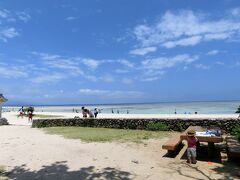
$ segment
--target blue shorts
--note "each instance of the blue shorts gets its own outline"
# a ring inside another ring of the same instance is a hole
[[[187,148],[187,156],[190,157],[195,157],[196,159],[196,148]]]

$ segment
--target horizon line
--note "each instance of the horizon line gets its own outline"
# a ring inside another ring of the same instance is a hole
[[[7,106],[86,106],[103,105],[123,105],[130,104],[128,105],[141,104],[150,104],[167,103],[184,103],[205,102],[237,102],[239,101],[240,103],[240,100],[206,100],[204,101],[196,100],[194,101],[170,101],[154,102],[141,102],[137,103],[131,102],[127,103],[121,102],[123,103],[95,103],[97,104],[91,103],[93,104],[89,103],[82,104],[84,103],[78,104],[47,104],[24,104],[26,103],[20,104],[16,104],[4,105]]]

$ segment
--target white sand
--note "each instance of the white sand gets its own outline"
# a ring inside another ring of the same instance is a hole
[[[237,114],[115,114],[107,114],[101,113],[96,117],[101,118],[131,118],[135,119],[140,118],[144,118],[148,119],[153,118],[175,119],[177,118],[188,119],[213,119],[218,118],[222,119],[231,118],[238,118],[239,115]],[[82,114],[80,113],[59,112],[58,112],[36,112],[35,114],[53,115],[64,116],[61,118],[72,118],[76,116],[82,117]],[[17,115],[17,112],[4,112],[5,116],[9,116],[10,115],[13,117]],[[11,119],[9,119],[13,121],[17,119],[15,118]],[[15,121],[15,123],[18,123],[20,121]]]
[[[31,128],[26,118],[16,118],[15,113],[4,113],[3,116],[7,118],[12,125],[8,126],[0,126],[0,165],[6,165],[8,170],[15,169],[14,173],[10,173],[10,179],[22,179],[26,180],[35,179],[125,179],[153,179],[206,179],[210,178],[215,179],[224,179],[226,174],[213,170],[217,167],[221,169],[223,165],[215,163],[210,165],[206,162],[202,161],[195,165],[190,166],[183,160],[162,157],[167,152],[161,148],[162,144],[169,138],[164,138],[156,140],[149,140],[142,144],[128,143],[85,143],[78,140],[69,140],[57,135],[53,135],[45,134],[42,129]],[[68,117],[72,117],[71,113],[63,113]],[[62,114],[60,113],[49,113],[52,114]]]

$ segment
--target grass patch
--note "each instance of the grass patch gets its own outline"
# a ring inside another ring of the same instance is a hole
[[[63,117],[65,116],[57,115],[53,115],[39,114],[34,114],[33,117],[36,118],[56,118]]]
[[[36,118],[58,118],[63,117],[65,116],[58,115],[54,115],[40,114],[33,114],[33,117]],[[25,113],[24,117],[28,117],[27,113],[26,115]],[[19,115],[17,115],[15,116],[19,117]]]
[[[85,142],[107,142],[116,141],[123,142],[127,141],[134,142],[142,142],[142,140],[152,139],[164,137],[168,135],[168,133],[159,131],[158,132],[154,132],[142,130],[130,130],[120,129],[100,128],[79,127],[51,127],[49,128],[45,128],[44,131],[50,134],[55,134],[62,135],[66,138],[73,139],[79,139]]]
[[[147,130],[154,131],[168,131],[169,129],[169,128],[166,124],[158,122],[159,123],[155,123],[151,122],[152,123],[148,123],[147,126]]]

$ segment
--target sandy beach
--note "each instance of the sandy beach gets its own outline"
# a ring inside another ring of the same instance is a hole
[[[164,157],[166,151],[161,148],[162,144],[172,135],[158,139],[147,140],[143,143],[138,144],[129,142],[123,143],[112,142],[104,143],[86,143],[79,140],[64,139],[62,136],[46,134],[42,129],[31,128],[26,118],[21,119],[16,117],[16,113],[11,112],[2,114],[7,118],[10,124],[9,126],[0,126],[0,130],[1,134],[0,139],[1,146],[0,151],[1,156],[0,161],[0,165],[4,165],[10,173],[9,176],[10,179],[96,179],[211,179],[224,179],[229,176],[228,170],[220,163],[209,163],[205,161],[200,161],[195,165],[188,165],[185,159]],[[78,114],[64,113],[48,113],[54,115],[63,115],[66,117],[73,117]],[[126,115],[129,117],[133,117],[137,118],[137,115]],[[234,115],[225,115],[228,117],[237,117]],[[116,118],[115,114],[107,117]],[[106,117],[103,113],[98,117]],[[152,116],[148,118],[156,117],[153,114]],[[126,117],[124,114],[120,117]]]

